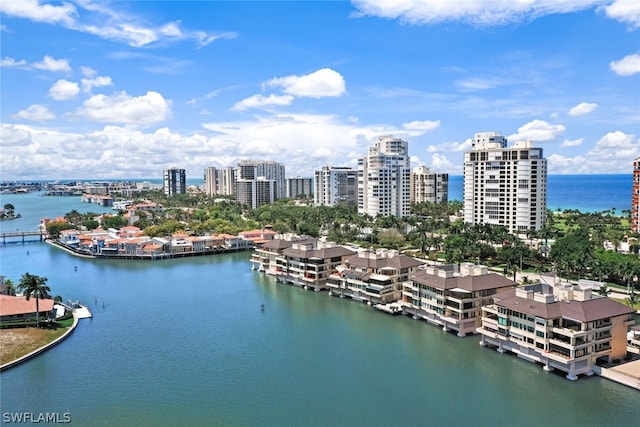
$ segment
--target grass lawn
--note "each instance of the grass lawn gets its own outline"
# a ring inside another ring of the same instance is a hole
[[[54,329],[45,329],[30,327],[24,328],[0,329],[0,364],[5,364],[27,354],[36,349],[53,341],[65,333],[69,327],[61,327]]]

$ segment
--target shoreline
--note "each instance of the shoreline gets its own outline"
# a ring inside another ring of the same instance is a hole
[[[24,355],[2,365],[0,365],[0,372],[3,372],[11,368],[21,364],[33,358],[58,344],[67,338],[74,331],[77,326],[79,320],[76,314],[73,314],[74,322],[65,333],[51,342],[40,347]]]

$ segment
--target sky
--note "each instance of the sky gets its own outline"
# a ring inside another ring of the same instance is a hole
[[[323,166],[355,166],[378,137],[391,134],[408,141],[412,167],[427,166],[437,172],[462,175],[464,154],[476,132],[501,132],[510,143],[527,139],[544,148],[549,174],[583,174],[632,173],[634,159],[640,155],[640,3],[636,0],[478,0],[210,1],[0,0],[0,180],[161,178],[163,168],[185,168],[188,178],[201,178],[206,167],[234,166],[242,159],[273,160],[284,163],[287,177],[310,176]]]

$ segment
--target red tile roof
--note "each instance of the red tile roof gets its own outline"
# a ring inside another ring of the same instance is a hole
[[[0,317],[35,313],[36,311],[36,301],[35,297],[31,297],[28,301],[25,297],[20,297],[4,295],[0,295]],[[41,313],[53,310],[54,300],[52,299],[39,299],[39,309]]]

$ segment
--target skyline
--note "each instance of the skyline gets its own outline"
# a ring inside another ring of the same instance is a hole
[[[206,167],[234,166],[242,159],[273,160],[285,164],[287,176],[310,176],[324,165],[353,167],[380,135],[392,134],[409,142],[412,168],[425,165],[437,172],[462,175],[463,154],[476,132],[497,131],[508,137],[510,143],[527,138],[543,148],[550,174],[632,173],[634,159],[640,155],[640,5],[631,0],[533,1],[527,3],[486,1],[446,4],[433,1],[384,2],[377,0],[333,2],[107,2],[77,1],[60,3],[26,0],[19,2],[0,2],[2,121],[0,173],[1,180],[50,179],[82,177],[125,179],[161,177],[164,168],[186,168],[188,179],[201,178]]]

